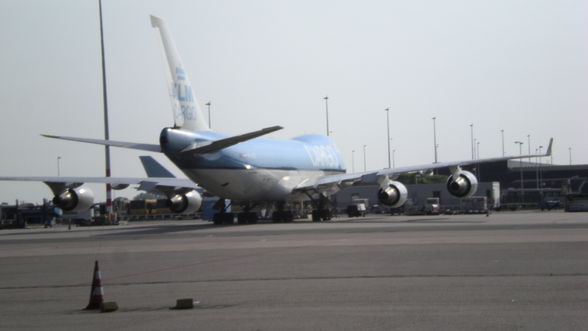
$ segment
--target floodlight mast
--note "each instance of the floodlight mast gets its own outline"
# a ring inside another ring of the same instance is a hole
[[[103,95],[104,119],[104,130],[105,140],[109,140],[109,131],[108,108],[107,94],[106,79],[105,58],[104,43],[103,30],[102,7],[102,2],[103,1],[99,0],[99,12],[100,30],[101,52],[102,79]],[[106,207],[107,217],[110,221],[113,213],[112,202],[112,187],[110,183],[106,183]],[[108,145],[105,145],[105,173],[106,177],[111,177],[110,153],[110,149]]]

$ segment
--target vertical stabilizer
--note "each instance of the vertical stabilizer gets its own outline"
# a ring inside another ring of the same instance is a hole
[[[174,126],[193,131],[199,131],[210,130],[202,115],[202,113],[194,96],[192,86],[189,81],[180,57],[164,20],[155,16],[151,16],[151,26],[159,29],[168,64],[169,72],[168,78],[169,80],[169,89],[174,115]]]
[[[153,158],[150,156],[139,156],[146,173],[148,177],[169,178],[175,178],[175,176]]]

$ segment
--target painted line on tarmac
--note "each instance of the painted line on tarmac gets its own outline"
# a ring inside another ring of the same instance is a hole
[[[588,277],[588,273],[534,273],[526,274],[507,273],[503,274],[411,274],[365,275],[333,276],[317,276],[295,277],[279,277],[257,278],[214,279],[192,280],[162,281],[125,282],[106,284],[109,286],[127,286],[177,284],[210,283],[239,282],[277,281],[324,280],[383,279],[425,279],[438,278],[442,279],[461,278],[467,279],[484,278],[522,278],[526,277],[545,278],[561,278],[565,277],[574,278],[583,278]],[[90,285],[88,282],[84,284],[66,285],[49,285],[29,286],[7,287],[0,287],[0,290],[15,290],[48,289],[83,287]]]

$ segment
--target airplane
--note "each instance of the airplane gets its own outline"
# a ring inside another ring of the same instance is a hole
[[[49,185],[55,195],[54,203],[66,211],[77,211],[88,207],[94,202],[92,193],[81,185],[86,182],[111,183],[115,189],[138,183],[140,189],[159,189],[166,193],[171,210],[177,213],[192,213],[200,208],[203,199],[197,188],[201,188],[218,197],[221,209],[226,198],[245,205],[244,212],[237,215],[238,223],[256,223],[258,219],[255,209],[271,202],[278,207],[273,216],[274,220],[292,221],[292,212],[286,209],[287,202],[311,200],[313,206],[312,219],[316,221],[330,220],[329,197],[344,188],[355,185],[377,183],[379,201],[393,208],[400,207],[406,202],[408,195],[407,187],[397,180],[399,174],[447,168],[451,171],[446,186],[449,193],[457,198],[468,198],[476,193],[478,185],[477,176],[461,167],[474,164],[532,157],[546,157],[551,155],[553,141],[552,137],[545,154],[511,156],[410,166],[351,173],[347,173],[340,153],[332,139],[323,135],[304,135],[285,140],[260,137],[281,129],[280,125],[232,136],[210,130],[204,118],[174,42],[164,20],[151,15],[151,26],[159,31],[166,57],[168,69],[169,91],[174,118],[174,126],[162,128],[158,144],[147,144],[119,141],[48,135],[42,135],[51,138],[161,153],[168,157],[189,179],[163,177],[159,178],[63,177],[0,177],[0,180],[18,180],[41,181]],[[232,224],[234,219],[233,213],[221,213],[215,215],[214,224]]]

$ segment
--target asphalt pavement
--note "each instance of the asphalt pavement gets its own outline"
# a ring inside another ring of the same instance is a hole
[[[202,221],[142,222],[117,226],[74,228],[60,227],[0,231],[0,330],[58,330],[71,329],[102,330],[106,328],[120,330],[393,330],[586,330],[588,321],[588,213],[551,212],[504,212],[485,215],[394,216],[372,215],[365,218],[338,218],[331,222],[318,223],[302,220],[287,224],[262,224],[218,227]],[[100,266],[105,301],[116,301],[120,310],[110,313],[83,310],[89,301],[93,267],[96,259]],[[198,302],[194,309],[182,310],[169,309],[181,298],[192,298]]]

